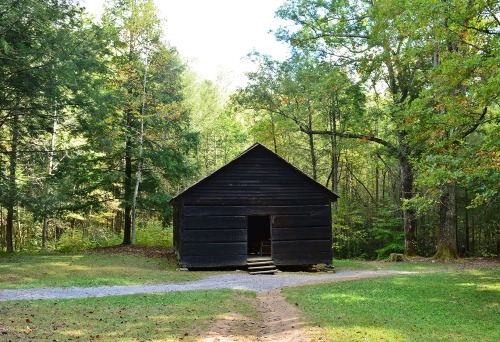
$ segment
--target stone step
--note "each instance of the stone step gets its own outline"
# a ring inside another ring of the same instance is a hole
[[[278,271],[275,269],[274,270],[270,270],[254,271],[249,271],[250,276],[251,275],[264,274],[274,274]]]
[[[265,265],[261,266],[249,266],[248,269],[249,271],[260,270],[276,269],[276,266],[274,265]]]
[[[249,266],[260,265],[274,265],[274,262],[271,260],[267,261],[247,261],[247,265]]]
[[[272,261],[272,258],[269,256],[248,256],[247,261]]]
[[[273,260],[269,257],[249,257],[247,260],[247,267],[249,274],[253,275],[260,274],[274,274],[279,270],[277,270]]]

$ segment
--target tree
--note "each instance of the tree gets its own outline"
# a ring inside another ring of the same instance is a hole
[[[376,121],[386,122],[387,129],[375,135],[373,127],[364,127],[365,132],[354,131],[335,134],[340,137],[359,139],[375,142],[385,147],[399,162],[405,238],[405,253],[412,256],[418,253],[416,232],[417,210],[422,211],[419,207],[419,197],[415,197],[415,179],[420,177],[423,167],[432,165],[420,162],[428,157],[430,153],[450,153],[450,159],[456,160],[463,141],[485,123],[488,108],[497,101],[498,69],[495,63],[498,46],[498,4],[486,0],[472,3],[460,1],[377,1],[319,1],[290,1],[284,4],[277,13],[281,18],[293,21],[297,25],[290,31],[283,29],[277,32],[278,38],[289,43],[294,48],[315,53],[319,61],[328,58],[335,63],[352,69],[376,94],[381,90],[386,94],[381,115]],[[438,244],[444,255],[456,255],[455,234],[457,214],[454,210],[455,177],[450,177],[440,184],[441,222],[439,226],[440,238]],[[422,120],[436,126],[421,126]],[[425,141],[429,135],[434,145]],[[320,134],[331,134],[331,132],[316,132]],[[432,168],[425,171],[434,173]]]
[[[133,185],[133,147],[141,109],[142,81],[142,76],[144,58],[155,48],[154,44],[160,40],[160,21],[156,16],[157,11],[152,0],[116,0],[107,7],[103,18],[105,26],[112,34],[114,55],[112,68],[115,69],[114,88],[116,92],[116,100],[115,109],[119,115],[123,115],[123,124],[119,126],[120,131],[116,132],[124,139],[125,145],[123,152],[124,162],[123,187],[124,227],[124,233],[123,244],[127,245],[131,244],[132,207]]]
[[[89,75],[98,68],[99,64],[92,51],[96,44],[92,41],[95,36],[81,9],[70,1],[50,2],[28,1],[23,2],[7,1],[0,9],[0,133],[5,144],[0,145],[2,156],[7,155],[8,171],[3,169],[2,186],[6,194],[7,220],[7,251],[13,251],[12,236],[15,206],[22,202],[29,204],[34,211],[42,206],[43,217],[50,215],[50,209],[41,203],[42,195],[31,190],[33,183],[38,184],[37,180],[50,178],[51,174],[54,169],[54,145],[51,138],[55,136],[54,126],[77,109],[83,107],[82,96],[88,88],[77,85],[88,80]],[[47,225],[43,225],[43,244],[45,247]],[[27,164],[37,161],[36,168],[27,169]],[[44,172],[39,172],[39,165],[43,165]],[[49,146],[46,150],[44,142],[50,141]],[[47,176],[47,164],[52,164],[49,168]]]
[[[342,69],[325,62],[317,62],[307,56],[296,54],[284,63],[271,60],[267,57],[256,54],[254,61],[260,66],[257,72],[249,73],[250,85],[241,91],[237,100],[245,107],[268,112],[272,116],[281,117],[295,125],[296,129],[307,136],[307,149],[309,157],[309,164],[306,168],[314,180],[319,180],[319,157],[314,136],[321,132],[330,137],[326,142],[330,146],[328,156],[331,166],[324,183],[331,182],[332,191],[337,191],[338,177],[338,166],[340,155],[336,132],[345,130],[355,125],[363,112],[365,99],[360,87],[349,79]],[[273,130],[275,120],[271,120]]]
[[[221,86],[208,80],[199,80],[195,74],[191,73],[184,74],[185,92],[184,104],[189,111],[191,129],[197,136],[197,144],[193,163],[197,164],[200,169],[202,174],[207,175],[225,164],[238,155],[242,151],[244,147],[243,143],[246,142],[246,133],[238,120],[238,112],[233,108],[231,103],[226,101],[221,91]]]
[[[418,159],[421,182],[437,190],[434,195],[438,200],[440,211],[440,219],[436,258],[457,258],[457,217],[455,200],[457,189],[460,185],[465,186],[463,168],[467,161],[461,158],[464,150],[477,150],[478,146],[470,143],[473,136],[485,125],[498,123],[498,116],[494,108],[498,103],[498,67],[495,61],[498,55],[498,48],[500,23],[497,18],[498,6],[488,1],[471,2],[451,1],[411,2],[406,5],[412,16],[411,25],[427,38],[422,44],[421,53],[432,56],[433,66],[427,73],[429,84],[412,106],[411,110],[415,119],[412,124],[410,142],[416,148],[426,151]]]
[[[416,228],[416,211],[407,204],[414,194],[414,170],[410,161],[414,151],[406,141],[408,133],[405,125],[406,113],[405,108],[416,99],[425,81],[421,78],[422,70],[428,67],[430,61],[415,58],[413,46],[418,45],[418,41],[397,31],[396,27],[388,24],[403,11],[404,7],[387,2],[351,1],[319,1],[291,1],[284,4],[277,13],[282,19],[291,20],[299,27],[295,31],[280,30],[277,34],[278,39],[288,42],[293,47],[315,52],[319,59],[329,57],[334,63],[348,67],[360,75],[365,82],[376,87],[383,82],[388,93],[388,102],[383,112],[377,112],[383,115],[372,122],[383,120],[392,126],[383,133],[391,133],[385,137],[375,135],[376,129],[369,126],[357,131],[338,132],[334,134],[340,138],[361,139],[383,145],[399,162],[401,185],[401,195],[403,202],[403,217],[405,237],[405,255],[418,255]],[[332,135],[332,131],[320,132],[315,133]]]
[[[183,177],[189,170],[189,166],[185,165],[183,156],[191,145],[188,129],[188,113],[182,105],[183,100],[181,77],[184,67],[175,49],[170,47],[162,39],[160,20],[157,16],[157,11],[152,0],[116,0],[106,8],[103,18],[104,25],[111,36],[112,58],[109,67],[111,71],[108,87],[110,98],[109,107],[90,119],[92,128],[88,133],[89,137],[97,138],[94,150],[105,151],[107,160],[100,160],[112,174],[106,189],[121,199],[124,212],[124,226],[123,245],[132,244],[132,209],[135,187],[134,172],[141,163],[141,189],[151,195],[149,199],[141,198],[138,188],[137,201],[139,207],[141,201],[155,201],[153,209],[161,205],[166,206],[167,194],[175,191],[170,182]],[[148,74],[143,74],[147,65]],[[138,155],[142,145],[142,156]]]

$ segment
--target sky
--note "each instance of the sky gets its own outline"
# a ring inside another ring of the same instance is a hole
[[[255,69],[254,65],[244,60],[246,55],[254,50],[271,56],[276,59],[284,59],[287,54],[287,47],[276,40],[270,30],[275,30],[285,24],[274,17],[274,13],[284,0],[155,0],[156,6],[160,9],[159,17],[167,20],[164,26],[165,37],[179,52],[182,58],[188,62],[192,70],[199,74],[201,78],[216,82],[218,77],[222,75],[228,88],[234,88],[244,85],[246,81],[245,72]],[[100,0],[82,0],[82,5],[90,11],[100,17],[104,1]]]

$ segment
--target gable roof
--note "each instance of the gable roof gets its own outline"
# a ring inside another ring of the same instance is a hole
[[[314,180],[307,175],[303,172],[281,157],[260,143],[256,143],[250,147],[234,159],[215,171],[187,188],[172,198],[169,203],[175,202],[178,198],[183,196],[184,194],[189,193],[193,191],[215,175],[221,172],[237,161],[243,158],[247,155],[254,150],[258,150],[265,151],[272,158],[278,161],[286,167],[303,177],[304,181],[309,183],[312,187],[316,187],[320,191],[324,192],[332,201],[336,201],[339,196],[318,182]]]

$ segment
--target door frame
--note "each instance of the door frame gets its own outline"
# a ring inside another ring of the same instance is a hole
[[[254,246],[253,252],[260,256],[266,256],[268,255],[272,257],[273,253],[272,225],[274,220],[274,215],[247,215],[247,235],[246,244],[247,254],[251,256],[250,246],[251,242],[260,242],[257,251]],[[269,236],[269,253],[263,254],[262,249],[263,245],[261,244],[266,241],[264,241],[254,232],[251,232],[250,225],[251,218],[267,218],[269,228],[268,233],[266,229],[265,237]],[[250,239],[252,233],[253,233],[253,239]]]

